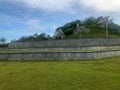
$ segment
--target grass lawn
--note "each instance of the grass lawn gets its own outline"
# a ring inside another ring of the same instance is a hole
[[[99,60],[85,61],[38,61],[34,62],[32,61],[28,62],[6,61],[0,61],[0,90],[120,90],[120,57],[114,57],[116,58],[111,58]]]

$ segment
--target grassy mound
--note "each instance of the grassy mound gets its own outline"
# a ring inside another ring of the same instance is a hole
[[[101,28],[97,26],[99,25],[95,25],[91,26],[86,26],[90,29],[88,33],[84,33],[83,31],[82,35],[82,38],[105,38],[106,36],[105,28]],[[119,37],[119,35],[112,33],[111,33],[110,29],[109,32],[108,37],[113,37],[114,38]],[[72,38],[80,38],[79,35],[76,35],[72,34],[70,35],[69,35],[65,38],[69,38],[67,39]]]

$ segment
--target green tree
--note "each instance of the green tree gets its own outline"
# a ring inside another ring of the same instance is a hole
[[[84,25],[87,26],[96,24],[97,19],[93,17],[88,17],[90,18],[86,18],[83,22]]]
[[[73,33],[75,29],[77,24],[81,25],[82,24],[80,20],[76,20],[74,21],[73,21],[62,26],[57,28],[56,31],[62,30],[63,31],[65,36],[69,36],[69,35],[73,34]]]
[[[99,18],[98,23],[99,24],[103,27],[105,27],[106,31],[106,37],[108,37],[108,25],[112,23],[113,20],[108,18],[110,17],[109,16],[105,17],[103,17],[103,16]]]
[[[3,37],[4,38],[0,38],[0,42],[1,44],[5,44],[6,43],[6,39]]]

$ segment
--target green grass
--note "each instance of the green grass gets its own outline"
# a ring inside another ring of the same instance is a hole
[[[87,33],[82,33],[82,38],[106,38],[106,35],[105,28],[101,28],[97,26],[99,25],[95,25],[91,26],[88,26],[86,27],[90,29],[91,30]],[[116,34],[110,33],[110,31],[108,31],[109,35],[108,33],[108,38],[116,38],[120,37],[120,36]],[[79,35],[76,35],[72,34],[68,36],[65,38],[71,39],[72,38],[76,38],[76,39],[80,38]]]
[[[28,62],[6,61],[0,61],[0,90],[120,90],[120,57],[114,57],[116,58],[111,58],[99,60],[83,61],[38,61],[34,62],[32,61]]]

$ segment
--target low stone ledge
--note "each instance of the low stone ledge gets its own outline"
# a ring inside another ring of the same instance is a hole
[[[38,48],[42,47],[40,48],[47,47],[82,47],[87,46],[85,47],[90,46],[109,46],[116,45],[120,45],[120,38],[90,38],[86,39],[71,39],[59,40],[45,41],[37,41],[31,42],[33,41],[29,42],[17,42],[9,44],[9,48],[34,48],[32,47],[36,48]]]
[[[120,50],[120,46],[90,46],[86,47],[45,47],[41,48],[43,47],[37,48],[32,47],[34,48],[21,48],[23,47],[19,48],[13,48],[15,47],[11,48],[0,48],[0,50],[9,50],[7,51],[12,50],[32,50],[30,51],[35,50],[39,50],[44,51],[42,50],[47,51],[54,51],[52,50],[61,51],[59,50],[63,51],[61,50],[68,51],[81,50],[94,50],[92,51],[96,50],[100,50],[109,49],[115,50],[113,49],[117,50],[116,49]]]
[[[21,60],[19,61],[24,60],[88,60],[99,59],[111,57],[118,56],[120,56],[120,51],[114,50],[112,51],[104,51],[88,52],[43,52],[27,53],[1,53],[0,56],[0,60]]]

